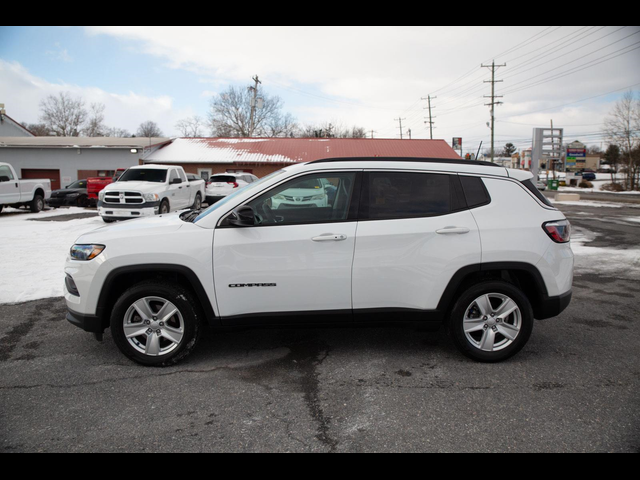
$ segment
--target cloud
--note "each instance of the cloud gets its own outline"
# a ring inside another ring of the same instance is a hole
[[[128,42],[140,51],[156,57],[172,68],[190,71],[218,86],[226,82],[249,83],[251,76],[258,74],[268,92],[288,97],[285,110],[293,111],[302,123],[314,122],[323,111],[345,124],[356,124],[378,131],[378,136],[397,137],[399,130],[394,118],[403,117],[415,138],[427,138],[425,102],[419,99],[435,92],[434,111],[437,137],[449,140],[464,130],[470,138],[487,138],[489,113],[485,96],[490,94],[490,71],[480,65],[494,60],[508,65],[498,70],[496,92],[504,103],[495,109],[497,118],[514,122],[548,124],[552,117],[556,123],[591,124],[601,122],[612,103],[602,106],[603,99],[585,102],[568,109],[562,105],[638,83],[638,50],[616,57],[619,48],[637,39],[638,27],[245,27],[102,27],[84,27],[89,35],[108,35]],[[506,137],[531,139],[531,127],[512,124],[501,132]],[[576,69],[591,62],[594,68]],[[632,37],[623,41],[625,34]]]
[[[9,116],[20,122],[38,123],[40,114],[40,102],[50,95],[57,95],[61,92],[70,92],[73,96],[82,98],[87,106],[93,103],[101,103],[105,105],[105,124],[110,127],[124,128],[134,134],[141,122],[148,120],[156,121],[165,135],[175,135],[174,126],[177,120],[193,113],[190,109],[178,110],[173,107],[173,99],[169,96],[150,97],[131,92],[123,95],[109,92],[97,87],[86,87],[63,83],[52,83],[30,74],[20,63],[0,60],[0,95]]]
[[[67,49],[62,48],[60,44],[56,42],[53,47],[53,48],[45,51],[45,54],[52,59],[58,61],[69,63],[73,61],[73,59],[68,52]]]

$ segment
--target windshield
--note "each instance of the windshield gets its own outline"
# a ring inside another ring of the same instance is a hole
[[[284,170],[279,170],[255,182],[250,184],[243,188],[227,196],[215,203],[206,210],[201,213],[193,222],[196,223],[210,214],[222,206],[226,204],[239,194],[243,194],[251,190],[255,189],[268,180],[280,174],[284,173]]]
[[[82,189],[86,188],[86,180],[79,180],[66,187],[66,188],[71,189]]]
[[[118,182],[137,181],[143,181],[159,183],[165,183],[167,174],[167,170],[151,169],[128,169],[118,180]]]
[[[220,182],[232,182],[230,183],[236,182],[236,178],[235,176],[225,175],[215,175],[211,177],[209,181],[213,183]]]

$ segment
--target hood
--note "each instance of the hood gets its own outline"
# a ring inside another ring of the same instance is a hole
[[[134,237],[152,237],[156,239],[161,238],[163,234],[171,233],[179,229],[186,224],[179,216],[180,212],[175,212],[169,214],[125,221],[99,228],[83,235],[76,240],[76,244],[106,244],[111,240],[124,239]]]
[[[139,181],[128,181],[126,182],[117,182],[107,185],[104,189],[105,192],[114,192],[125,191],[147,193],[154,193],[166,189],[166,184],[162,183]]]

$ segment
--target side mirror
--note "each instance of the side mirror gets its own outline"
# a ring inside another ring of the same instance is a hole
[[[171,182],[171,184],[179,184],[183,183],[181,178],[174,178]]]
[[[255,214],[252,208],[248,206],[242,206],[233,210],[228,219],[229,224],[240,227],[246,227],[255,225]]]

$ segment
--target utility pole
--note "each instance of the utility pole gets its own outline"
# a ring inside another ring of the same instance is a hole
[[[252,79],[256,84],[247,88],[254,93],[251,102],[250,122],[249,129],[250,127],[249,133],[249,137],[253,137],[254,130],[255,126],[255,113],[257,106],[257,102],[258,86],[261,82],[256,74]]]
[[[411,130],[409,127],[408,131],[409,139],[413,138],[411,136]]]
[[[372,130],[370,131],[371,135],[371,139],[375,138],[374,137],[374,133],[377,133],[377,131]]]
[[[491,98],[491,102],[486,105],[491,107],[491,152],[491,162],[493,162],[495,153],[494,148],[494,137],[495,109],[495,105],[501,104],[504,102],[496,102],[495,99],[498,98],[502,98],[502,96],[495,96],[495,83],[503,82],[500,80],[495,80],[495,73],[498,68],[502,67],[506,67],[506,64],[498,65],[497,66],[494,60],[491,65],[487,65],[481,64],[481,68],[489,68],[492,74],[490,81],[484,81],[484,83],[491,83],[491,96],[483,96],[486,98]]]
[[[400,137],[400,139],[403,139],[402,121],[402,120],[406,120],[406,118],[397,118],[399,119],[394,119],[394,121],[399,121]]]
[[[429,121],[424,122],[429,124],[430,134],[430,139],[433,139],[433,126],[435,122],[433,122],[433,119],[437,117],[432,117],[432,110],[431,101],[432,99],[436,99],[438,97],[431,97],[430,95],[425,99],[424,97],[420,98],[423,100],[428,100],[428,108],[427,106],[429,113]]]

